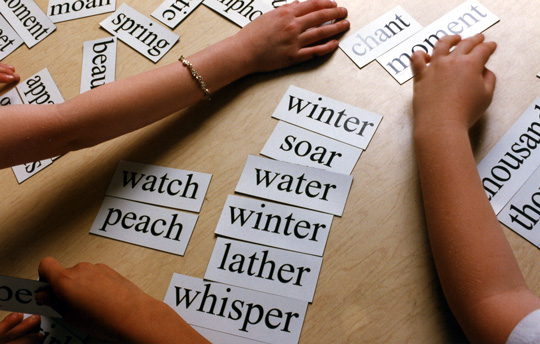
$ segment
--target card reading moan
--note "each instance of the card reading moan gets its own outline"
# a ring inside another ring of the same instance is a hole
[[[162,23],[173,29],[177,26],[190,14],[201,4],[203,0],[165,0],[151,15]]]
[[[203,4],[223,16],[230,20],[242,28],[261,15],[274,9],[274,7],[268,0],[204,0]]]
[[[229,195],[214,233],[224,236],[241,240],[319,256],[323,255],[324,250],[333,219],[332,215],[300,208],[255,199]]]
[[[0,61],[2,60],[14,51],[25,42],[22,39],[13,29],[1,14],[0,16]]]
[[[196,214],[181,212],[166,208],[110,197],[106,197],[91,228],[90,233],[174,254],[183,256],[188,244],[198,218]]]
[[[115,80],[116,55],[117,41],[116,37],[109,37],[105,38],[83,42],[83,57],[81,79],[80,93],[83,93],[89,90]]]
[[[362,153],[362,149],[355,147],[285,122],[279,121],[270,137],[263,148],[261,154],[274,159],[323,169],[339,173],[350,174]]]
[[[0,2],[0,12],[29,48],[40,42],[54,31],[56,27],[49,17],[47,16],[33,0],[4,0]]]
[[[79,0],[49,0],[47,15],[49,16],[54,23],[60,22],[96,15],[115,11],[116,7],[116,0],[85,0],[87,1]]]
[[[410,65],[410,58],[415,51],[423,51],[430,55],[436,43],[441,37],[448,35],[460,35],[464,38],[466,38],[482,32],[500,20],[496,16],[476,0],[468,0],[434,22],[418,32],[405,41],[381,56],[376,60],[401,84],[412,78],[413,74]]]
[[[361,68],[368,64],[387,51],[411,36],[412,35],[422,29],[421,25],[400,6],[398,6],[384,14],[355,33],[339,43],[339,46],[358,67]]]
[[[195,212],[199,212],[205,197],[211,178],[211,174],[157,166],[125,161],[120,161],[107,191],[108,195],[141,202]]]
[[[369,143],[382,119],[381,115],[305,90],[291,85],[286,92],[271,117],[273,117],[307,129],[340,141],[365,150]]]
[[[167,53],[178,40],[179,36],[124,3],[109,17],[100,23],[101,27],[152,61],[157,62]]]
[[[341,216],[352,184],[353,176],[331,172],[320,169],[263,158],[249,155],[235,191],[241,193],[292,205]]]
[[[477,166],[478,171],[486,194],[496,214],[502,209],[537,168],[540,164],[540,124],[540,96],[529,107],[493,147]]]
[[[165,297],[164,302],[170,306],[189,324],[224,332],[234,335],[264,342],[281,343],[298,343],[303,324],[308,303],[305,301],[293,299],[219,283],[215,283],[175,273],[172,278]]]
[[[42,305],[38,305],[35,299],[35,294],[42,288],[48,287],[48,283],[38,281],[7,276],[0,276],[0,310],[40,315],[61,318],[61,317],[55,310],[48,306]]]

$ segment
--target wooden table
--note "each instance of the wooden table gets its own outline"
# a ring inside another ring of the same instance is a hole
[[[0,274],[37,279],[37,266],[43,257],[52,256],[68,267],[82,261],[107,263],[157,299],[163,299],[173,272],[203,278],[215,241],[214,230],[227,196],[233,193],[248,154],[258,155],[277,122],[270,115],[290,84],[382,114],[384,118],[371,143],[353,171],[354,181],[343,217],[334,219],[313,304],[309,305],[300,343],[452,343],[466,341],[444,300],[434,267],[425,228],[420,191],[412,144],[412,81],[400,86],[376,61],[359,70],[339,49],[333,55],[281,71],[250,76],[213,95],[212,102],[203,102],[138,131],[88,149],[68,153],[45,170],[19,185],[10,169],[0,170]],[[185,255],[181,257],[88,234],[119,159],[209,173],[213,176],[199,219]],[[538,95],[540,63],[540,29],[536,14],[540,12],[540,3],[536,1],[483,0],[482,4],[501,18],[500,22],[486,32],[487,38],[498,42],[498,48],[488,65],[497,74],[498,83],[493,102],[477,135],[476,156],[480,160]],[[47,67],[66,100],[79,93],[83,41],[108,37],[98,24],[110,14],[105,14],[57,24],[57,31],[30,50],[22,46],[2,62],[13,64],[24,79]],[[157,65],[172,63],[180,54],[189,55],[236,32],[237,26],[202,5],[174,31],[182,38]],[[348,8],[352,28],[345,36],[351,34],[400,3],[424,27],[460,4],[461,0],[435,1],[375,1],[341,0],[339,4]],[[504,228],[531,289],[540,296],[540,251],[517,235]],[[120,41],[117,56],[117,79],[154,68],[154,64]],[[148,16],[161,2],[157,0],[125,0],[128,4]],[[37,0],[38,5],[46,12],[47,0]]]

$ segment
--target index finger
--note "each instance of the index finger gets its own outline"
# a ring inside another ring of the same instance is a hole
[[[38,269],[38,273],[40,277],[40,281],[48,282],[62,270],[64,269],[62,265],[55,259],[51,257],[47,257],[42,259],[39,265]]]
[[[294,6],[294,12],[297,17],[303,16],[310,13],[315,12],[319,10],[337,7],[337,3],[335,1],[327,0],[308,0],[310,1],[296,2],[287,5]]]
[[[496,43],[494,42],[485,42],[483,43],[478,45],[474,47],[470,53],[471,57],[472,55],[477,62],[483,67],[487,62],[496,49],[497,47]]]

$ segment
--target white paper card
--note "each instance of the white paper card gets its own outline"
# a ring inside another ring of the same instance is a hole
[[[179,36],[124,3],[109,17],[100,23],[101,27],[152,61],[157,62],[167,53],[178,40]]]
[[[40,331],[43,335],[43,343],[54,344],[84,344],[84,339],[88,336],[81,331],[70,326],[61,319],[58,318],[56,319],[44,316],[41,316]],[[26,319],[31,314],[25,314]],[[77,332],[72,332],[72,330]]]
[[[286,92],[272,115],[272,117],[285,121],[340,141],[365,150],[369,143],[382,119],[381,115],[305,90],[291,85]]]
[[[12,28],[2,15],[0,13],[0,61],[17,49],[20,46],[24,43],[22,39]]]
[[[267,343],[263,342],[241,337],[214,330],[197,326],[191,325],[194,329],[209,341],[213,344],[232,344],[230,343],[239,344],[256,344]]]
[[[442,36],[458,34],[464,38],[472,36],[485,30],[500,20],[476,0],[468,0],[423,29],[405,41],[381,56],[377,60],[401,85],[413,76],[410,66],[410,56],[416,51],[423,51],[430,55],[436,43]]]
[[[539,222],[540,218],[540,168],[537,168],[534,172],[498,215],[498,220],[540,249],[540,226]]]
[[[117,43],[116,37],[108,37],[106,38],[83,42],[83,57],[81,79],[80,93],[83,93],[89,90],[115,80],[116,55]]]
[[[198,218],[197,215],[174,210],[111,197],[106,197],[91,228],[90,233],[166,252],[183,256],[188,244]]]
[[[340,42],[339,46],[360,69],[387,51],[411,36],[412,35],[422,29],[422,26],[400,6],[397,6],[356,32],[355,34]]]
[[[48,306],[36,304],[35,295],[37,291],[48,286],[48,283],[32,280],[6,276],[0,276],[0,310],[48,316],[60,318],[61,317],[55,310]]]
[[[53,163],[53,159],[45,159],[40,161],[22,164],[21,165],[13,166],[12,169],[19,184],[25,181],[39,172]]]
[[[329,214],[254,199],[229,195],[216,228],[215,233],[219,235],[289,250],[322,256],[331,226],[333,216]]]
[[[486,194],[496,214],[498,214],[501,210],[540,164],[540,149],[536,149],[540,144],[540,97],[537,98],[503,136],[477,166],[478,171]]]
[[[190,14],[202,3],[202,0],[165,0],[151,15],[162,23],[168,26],[169,28],[174,29]]]
[[[0,96],[0,106],[6,106],[19,104],[23,104],[22,100],[18,94],[17,90],[14,88]]]
[[[100,14],[114,11],[116,7],[116,0],[85,0],[87,1],[79,0],[49,0],[47,15],[48,15],[54,23],[66,21]]]
[[[285,250],[218,237],[204,277],[206,279],[232,285],[311,302],[312,303],[322,263],[322,257]]]
[[[205,197],[211,178],[211,174],[204,173],[137,163],[125,161],[120,161],[107,191],[107,195],[138,201],[151,204],[164,206],[188,211],[199,212]]]
[[[235,190],[237,192],[267,199],[274,200],[279,202],[341,216],[352,184],[352,176],[294,164],[262,158],[249,155],[243,171]]]
[[[204,0],[203,4],[231,21],[242,28],[261,15],[274,9],[274,7],[269,1],[265,0]]]
[[[343,143],[287,123],[280,120],[275,129],[263,148],[261,154],[274,159],[323,169],[339,173],[350,174],[362,153],[362,149]]]
[[[165,297],[164,302],[170,306],[189,324],[224,332],[234,335],[265,342],[280,343],[298,343],[307,308],[307,302],[213,282],[174,273]]]
[[[23,40],[28,47],[31,48],[52,33],[57,28],[50,19],[33,0],[5,0],[0,2],[0,12],[10,24],[17,33]]]

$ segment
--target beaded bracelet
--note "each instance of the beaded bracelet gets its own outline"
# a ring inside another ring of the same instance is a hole
[[[183,55],[179,57],[179,61],[188,68],[191,74],[199,84],[199,85],[202,90],[204,94],[204,98],[208,100],[210,100],[210,92],[206,86],[206,85],[203,79],[193,67],[191,63],[187,60],[185,59]]]

